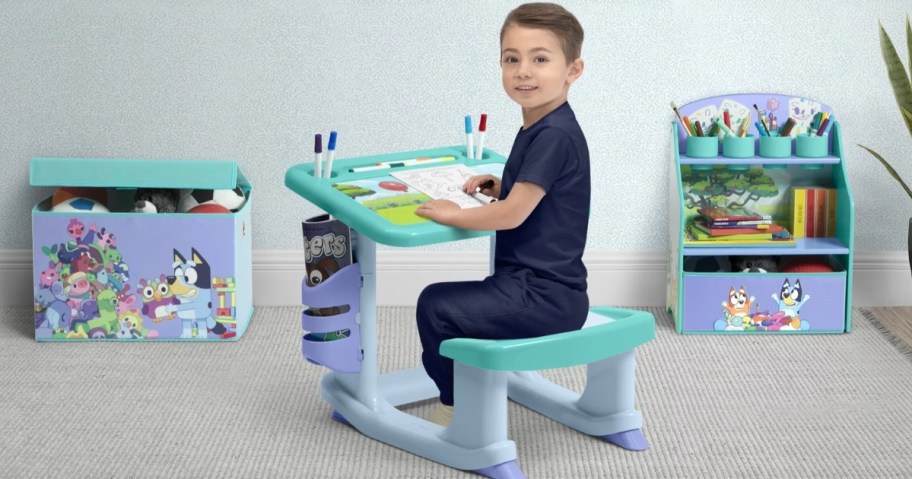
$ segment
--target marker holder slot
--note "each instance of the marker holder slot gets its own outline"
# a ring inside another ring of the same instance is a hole
[[[719,150],[719,139],[715,136],[688,136],[686,142],[686,154],[691,157],[698,158],[713,158],[718,156]]]
[[[771,131],[769,136],[761,136],[759,140],[759,156],[769,158],[785,158],[792,155],[792,138],[789,136],[779,136],[779,132]]]
[[[301,285],[301,302],[309,308],[301,312],[301,328],[311,333],[302,336],[302,355],[310,362],[327,367],[337,372],[354,373],[360,372],[362,357],[359,320],[361,279],[359,263],[354,263],[341,269],[319,285],[309,286],[304,278]],[[323,315],[314,315],[318,309]],[[326,341],[326,337],[337,338]]]

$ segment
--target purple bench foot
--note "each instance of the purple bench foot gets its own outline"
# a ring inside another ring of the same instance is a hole
[[[332,413],[331,418],[341,423],[350,426],[352,425],[340,414],[337,411],[333,410]]]
[[[628,450],[639,451],[645,450],[649,448],[648,442],[639,428],[603,436],[600,437],[604,440]]]
[[[515,460],[511,460],[497,465],[477,470],[475,472],[490,478],[497,479],[525,479],[526,477]]]

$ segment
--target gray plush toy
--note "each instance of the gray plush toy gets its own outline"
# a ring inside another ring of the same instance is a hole
[[[134,212],[155,213],[174,213],[177,208],[179,196],[179,192],[175,189],[153,188],[141,188],[136,191]]]
[[[732,272],[758,272],[763,273],[772,272],[776,272],[778,267],[778,262],[776,257],[772,256],[731,256],[730,259]]]

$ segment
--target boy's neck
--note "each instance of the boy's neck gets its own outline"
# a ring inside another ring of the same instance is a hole
[[[562,97],[552,102],[533,108],[522,108],[523,124],[522,130],[528,129],[544,117],[558,108],[567,102],[567,96],[565,95]]]

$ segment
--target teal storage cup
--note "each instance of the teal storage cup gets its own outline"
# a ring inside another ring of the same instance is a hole
[[[723,147],[722,145],[723,156],[730,158],[750,158],[755,156],[755,137],[752,135],[748,135],[741,137],[730,135],[726,135],[723,140]]]
[[[785,158],[791,156],[791,146],[792,138],[789,136],[779,136],[778,132],[770,132],[771,136],[760,136],[759,154],[761,157],[772,158]]]
[[[686,152],[687,156],[697,158],[713,158],[718,156],[719,148],[719,142],[718,137],[714,136],[703,137],[695,136],[688,136],[686,143]]]
[[[795,140],[796,142],[796,156],[808,158],[818,158],[827,156],[828,150],[828,135],[817,136],[815,135],[810,136],[806,135],[798,135]]]

